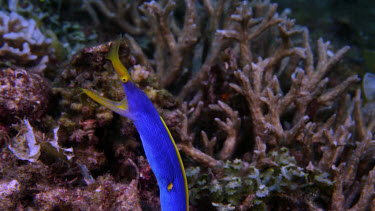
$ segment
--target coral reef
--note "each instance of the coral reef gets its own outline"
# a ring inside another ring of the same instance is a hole
[[[6,69],[0,70],[0,115],[1,119],[0,122],[5,125],[8,125],[16,120],[16,117],[21,118],[26,117],[31,120],[35,120],[39,119],[45,115],[47,111],[49,103],[49,99],[51,88],[44,78],[39,75],[20,68],[10,68]]]
[[[48,47],[51,43],[51,39],[45,37],[38,28],[34,19],[30,19],[28,20],[15,12],[8,14],[6,12],[0,11],[0,37],[1,35],[0,44],[0,58],[2,62],[9,62],[13,65],[24,67],[29,69],[35,73],[42,73],[46,66],[49,59],[48,54]]]
[[[318,39],[315,57],[310,43],[308,30],[294,25],[294,21],[283,14],[279,15],[276,11],[277,5],[264,1],[251,3],[219,1],[220,2],[204,1],[199,8],[195,1],[186,0],[184,4],[176,1],[146,2],[139,6],[139,10],[150,25],[149,31],[142,33],[152,41],[154,48],[153,55],[146,53],[148,49],[131,36],[130,28],[122,28],[129,33],[125,37],[129,46],[127,60],[126,64],[139,63],[133,74],[142,73],[138,70],[145,70],[143,82],[137,81],[141,88],[159,90],[159,84],[146,79],[157,75],[160,79],[160,86],[171,90],[185,102],[170,105],[166,104],[171,98],[158,101],[161,92],[148,92],[165,120],[176,140],[179,149],[200,165],[210,167],[209,169],[223,169],[228,159],[241,158],[240,162],[244,172],[249,165],[258,170],[260,178],[272,178],[275,182],[289,176],[280,176],[288,169],[300,172],[300,179],[285,184],[286,189],[268,193],[264,196],[267,203],[263,203],[256,194],[260,190],[274,190],[273,183],[264,182],[262,188],[257,187],[249,190],[246,186],[237,184],[239,189],[233,192],[234,201],[218,193],[218,198],[212,198],[209,206],[249,207],[257,205],[269,208],[281,206],[277,204],[269,204],[274,197],[282,197],[286,194],[292,208],[301,203],[307,210],[322,207],[337,207],[333,202],[321,203],[327,198],[338,193],[332,183],[337,179],[335,167],[352,159],[347,154],[359,147],[351,139],[358,134],[352,130],[350,106],[345,106],[350,97],[343,98],[349,87],[359,81],[357,76],[350,76],[339,84],[333,80],[340,60],[349,49],[348,45],[335,52],[328,42]],[[212,170],[214,181],[221,181],[223,186],[232,185],[246,173],[232,173]],[[117,13],[106,3],[102,3],[100,11],[118,22],[124,17]],[[296,160],[281,164],[275,161],[275,157],[283,155],[284,149],[289,149],[288,156]],[[206,188],[198,181],[193,181],[191,187],[196,187],[197,193],[214,186],[208,182]],[[343,208],[358,206],[359,201],[352,201]],[[310,191],[323,195],[309,200]],[[372,194],[362,198],[368,205]],[[123,122],[122,126],[134,131],[130,125]],[[136,1],[128,3],[128,9],[133,4],[140,5]],[[184,20],[178,19],[177,14],[184,14]],[[198,193],[192,201],[202,199]],[[94,78],[95,87],[107,87],[98,84]],[[200,176],[206,175],[207,171],[199,171]],[[352,183],[342,189],[347,192]],[[369,169],[362,175],[371,175]],[[352,196],[360,196],[359,190]],[[362,181],[360,177],[355,177],[357,182]],[[88,1],[91,5],[95,5],[95,1]],[[134,26],[144,30],[140,24]],[[105,96],[110,93],[102,89]],[[298,194],[288,195],[295,190]],[[113,13],[105,13],[106,8]],[[122,99],[113,95],[112,99]]]
[[[126,34],[121,41],[120,56],[123,63],[130,71],[135,82],[150,98],[168,126],[181,152],[189,181],[190,208],[200,210],[296,209],[309,210],[368,210],[374,203],[374,163],[375,142],[373,136],[375,125],[374,112],[367,112],[363,105],[357,75],[348,76],[343,58],[349,47],[337,49],[321,38],[313,46],[307,28],[299,26],[284,13],[277,13],[277,5],[266,0],[258,1],[165,0],[159,1],[105,1],[85,0],[83,6],[98,24],[102,15],[111,21],[114,33],[120,29]],[[106,59],[110,43],[82,49],[64,68],[53,89],[54,98],[59,99],[59,117],[58,146],[65,149],[73,148],[74,158],[70,163],[43,150],[35,163],[20,160],[7,148],[1,148],[0,184],[9,187],[16,182],[2,198],[8,208],[42,207],[46,209],[95,209],[99,207],[119,210],[158,209],[158,191],[155,179],[140,147],[138,134],[129,120],[120,117],[81,94],[81,88],[96,90],[100,95],[113,100],[121,100],[124,95],[119,79]],[[18,136],[14,130],[0,127],[0,139],[7,144]],[[34,76],[19,79],[14,69],[1,72],[17,80],[28,80]],[[9,198],[26,198],[30,199],[9,205]]]
[[[310,43],[307,29],[295,27],[293,20],[276,13],[276,5],[265,1],[252,4],[220,1],[215,4],[209,0],[203,2],[212,25],[206,26],[212,33],[197,33],[202,17],[197,17],[194,1],[185,1],[185,18],[181,27],[174,28],[172,15],[178,5],[173,1],[168,1],[164,4],[153,1],[149,3],[144,3],[140,8],[152,23],[154,50],[153,61],[148,58],[138,59],[145,65],[151,64],[161,79],[162,87],[176,87],[179,94],[186,102],[179,109],[182,115],[181,126],[171,133],[177,134],[178,146],[189,157],[203,165],[213,167],[234,156],[240,156],[238,146],[245,146],[247,151],[242,158],[263,171],[271,166],[281,167],[271,159],[270,152],[279,153],[282,146],[289,147],[299,166],[318,178],[322,171],[332,181],[338,179],[333,176],[335,167],[352,159],[345,154],[351,150],[360,149],[360,144],[350,150],[351,140],[356,133],[351,132],[350,118],[344,100],[338,101],[350,86],[359,81],[358,76],[350,76],[339,84],[334,84],[329,76],[338,62],[350,48],[346,46],[334,52],[328,42],[319,39],[317,43],[317,55],[315,59]],[[334,200],[330,204],[319,204],[319,199],[309,201],[302,196],[289,196],[289,200],[305,204],[307,208],[313,209],[321,206],[336,207]],[[195,56],[201,59],[197,73],[183,86],[183,78],[194,72]],[[143,57],[133,39],[128,35],[131,53]],[[364,201],[352,201],[343,208],[359,206]],[[217,121],[217,130],[213,132],[212,125],[203,124],[213,120]],[[372,196],[372,192],[363,198],[368,207]],[[199,48],[205,48],[208,56],[203,55]],[[211,41],[199,43],[198,39]],[[356,181],[362,181],[360,177],[356,177]],[[183,68],[191,70],[188,74]],[[227,178],[225,173],[220,178]],[[352,195],[359,196],[359,191]]]

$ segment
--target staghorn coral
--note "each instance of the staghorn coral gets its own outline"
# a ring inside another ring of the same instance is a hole
[[[189,183],[193,194],[191,200],[193,208],[202,203],[206,209],[247,209],[258,206],[265,209],[296,208],[300,206],[307,210],[326,209],[368,209],[373,200],[373,155],[374,147],[372,135],[374,129],[373,116],[360,121],[360,99],[357,93],[355,110],[351,104],[352,99],[347,90],[359,80],[357,76],[351,76],[341,81],[335,78],[344,67],[339,62],[350,48],[346,46],[336,51],[329,43],[319,39],[316,48],[310,43],[308,30],[295,25],[294,20],[276,12],[277,5],[266,1],[195,1],[191,0],[179,1],[166,0],[140,3],[134,1],[125,3],[140,5],[136,13],[143,14],[142,23],[151,23],[149,27],[140,27],[140,33],[152,41],[146,46],[131,36],[130,28],[123,28],[128,46],[122,45],[124,66],[135,66],[132,75],[137,77],[137,83],[150,97],[173,134],[179,148],[185,156],[186,166],[197,165],[206,167],[190,175],[197,178]],[[157,197],[147,162],[139,156],[138,146],[134,142],[137,138],[134,128],[129,121],[119,118],[106,109],[79,95],[79,87],[98,91],[105,97],[115,100],[123,99],[116,76],[106,70],[108,66],[104,59],[108,49],[108,44],[85,49],[73,59],[70,66],[65,69],[55,90],[63,98],[60,103],[65,112],[60,119],[64,143],[84,152],[77,158],[99,174],[106,163],[120,157],[120,166],[126,166],[124,159],[131,157],[139,164],[144,177],[140,191],[141,198],[154,208]],[[119,23],[124,17],[121,11],[113,9],[109,15]],[[259,170],[258,178],[249,178],[248,169]],[[116,179],[128,171],[112,171]],[[216,193],[209,199],[203,197],[205,192]],[[217,191],[217,187],[228,188],[228,193]],[[281,181],[282,187],[275,187],[276,181]],[[96,1],[86,1],[93,5],[100,5]],[[241,185],[245,181],[256,185]],[[174,95],[160,88],[168,88]],[[107,0],[101,6],[109,7]],[[99,167],[95,167],[95,162],[100,163]],[[88,159],[90,151],[94,155]]]
[[[347,159],[341,162],[331,162],[331,167],[334,172],[334,180],[336,181],[332,198],[331,210],[332,209],[363,210],[368,208],[374,199],[375,195],[374,185],[375,179],[374,175],[375,171],[374,167],[370,164],[374,158],[373,153],[373,149],[375,142],[373,139],[373,132],[375,128],[375,118],[373,115],[369,122],[364,122],[361,111],[360,91],[357,89],[355,97],[355,104],[353,113],[355,124],[351,123],[355,128],[357,142],[355,143],[356,147],[351,152]],[[353,135],[346,129],[347,136],[342,136],[337,140],[336,147],[336,152],[335,157],[342,156],[343,152],[339,148],[346,145],[352,141],[350,136]],[[359,168],[365,164],[365,169],[363,170]],[[369,158],[365,159],[369,154],[371,154]],[[343,131],[338,130],[339,133],[343,133]],[[363,188],[355,187],[359,185]],[[351,118],[349,115],[347,118]]]
[[[8,14],[0,10],[0,37],[1,35],[0,44],[0,58],[3,62],[7,61],[16,66],[27,68],[36,73],[42,73],[46,66],[49,59],[47,54],[48,52],[48,46],[52,43],[51,39],[45,37],[38,28],[35,20],[31,19],[28,20],[15,12]]]
[[[253,136],[272,147],[291,144],[301,133],[311,117],[307,114],[308,108],[314,104],[321,108],[331,105],[334,99],[345,91],[347,87],[359,79],[355,76],[350,77],[339,86],[324,90],[330,79],[324,77],[331,68],[349,48],[345,47],[334,54],[328,49],[329,45],[320,39],[318,43],[319,59],[315,67],[313,63],[314,58],[310,47],[307,29],[297,30],[293,27],[294,21],[276,14],[276,4],[270,4],[266,1],[256,4],[252,7],[244,2],[235,7],[236,3],[230,4],[224,1],[218,2],[216,11],[222,11],[222,13],[212,15],[213,3],[209,1],[203,1],[212,21],[216,34],[211,34],[212,43],[208,44],[209,53],[198,72],[181,90],[180,95],[190,103],[180,109],[183,116],[182,129],[176,129],[183,143],[178,144],[181,150],[205,165],[214,166],[217,162],[212,156],[212,150],[216,142],[216,137],[212,138],[211,146],[207,134],[203,129],[198,133],[190,132],[199,120],[205,104],[216,103],[223,105],[219,100],[229,100],[231,104],[241,109],[242,115],[251,115]],[[181,49],[173,38],[174,31],[167,24],[170,18],[166,18],[175,8],[175,1],[170,1],[162,8],[157,2],[145,3],[141,8],[149,14],[148,18],[161,25],[153,25],[156,49],[154,54],[156,59],[155,69],[158,74],[162,74],[164,79],[174,82],[182,75],[181,63],[173,67],[164,74],[160,69],[165,69],[161,62],[170,60],[176,61],[173,56],[178,55],[179,48],[186,56],[186,49]],[[239,128],[239,124],[230,113],[226,112],[233,119],[225,125],[216,119],[220,129],[228,132],[228,137],[224,143],[225,147],[230,149],[221,149],[220,158],[224,160],[232,156],[241,137],[236,138]],[[186,17],[178,42],[185,43],[184,48],[199,48],[201,44],[193,42],[197,36],[193,31],[198,29],[185,26],[198,18],[191,14],[190,19]],[[271,48],[273,52],[266,47],[261,48],[253,41],[266,39],[265,34],[270,34],[281,37]],[[207,149],[205,153],[193,146],[200,132],[202,136],[202,140]],[[246,101],[248,109],[244,109],[233,101],[239,98],[234,92],[241,93]],[[292,78],[292,83],[280,84],[277,75]],[[292,116],[292,120],[285,122],[283,118],[296,108],[296,114]],[[129,37],[130,49],[137,49],[135,54],[143,55]],[[233,8],[232,15],[223,14],[222,7]],[[186,12],[192,10],[192,2],[186,1]],[[211,106],[204,113],[216,111],[215,107]],[[231,46],[224,51],[224,55],[219,55],[220,50],[227,46]],[[169,86],[171,82],[162,82],[162,86]],[[305,67],[297,66],[302,60]],[[166,48],[159,45],[166,45],[168,50],[158,50]],[[229,103],[228,109],[235,113]],[[219,22],[223,16],[229,18]],[[259,57],[264,53],[266,60]],[[225,29],[217,30],[220,25]],[[222,87],[217,87],[219,83],[223,83]],[[282,124],[289,125],[284,128]],[[203,36],[201,39],[208,39]]]
[[[110,1],[88,0],[83,0],[82,3],[83,3],[82,8],[88,12],[94,22],[99,25],[101,21],[97,13],[116,23],[122,30],[127,32],[133,35],[139,35],[146,32],[144,27],[146,26],[142,17],[137,8],[144,0],[130,1]]]
[[[335,100],[343,95],[349,87],[359,81],[358,76],[350,76],[338,85],[332,84],[328,76],[335,69],[334,67],[348,50],[348,45],[334,52],[328,42],[319,39],[317,43],[317,58],[314,57],[309,41],[308,30],[295,28],[293,20],[276,13],[276,5],[264,0],[250,5],[245,1],[239,4],[230,15],[222,13],[213,15],[213,11],[218,11],[223,7],[231,8],[228,2],[222,1],[217,2],[215,10],[212,1],[203,1],[211,19],[224,16],[223,22],[213,20],[215,35],[211,34],[212,43],[208,42],[208,57],[203,57],[201,68],[181,90],[179,95],[187,102],[179,109],[183,117],[181,127],[177,131],[179,143],[178,147],[190,157],[201,164],[213,167],[236,154],[236,145],[243,144],[250,152],[242,157],[261,169],[276,165],[266,151],[279,151],[281,146],[288,146],[301,167],[311,170],[311,174],[317,176],[325,172],[324,176],[334,180],[332,166],[350,160],[343,152],[350,149],[353,123],[349,113],[344,119],[345,107],[338,105],[346,102]],[[183,68],[192,68],[185,58],[178,60],[173,59],[180,49],[185,56],[202,46],[196,40],[199,35],[195,34],[199,21],[194,12],[186,16],[183,27],[174,31],[173,25],[169,23],[174,8],[174,1],[169,1],[163,6],[156,2],[146,3],[141,8],[149,13],[147,17],[153,22],[154,38],[156,47],[154,57],[156,61],[155,70],[165,78],[161,86],[168,87],[184,76]],[[211,118],[218,106],[205,106],[217,102],[222,108],[227,105],[226,113],[230,117],[225,125],[218,117]],[[305,200],[310,209],[322,206],[331,206],[327,204],[318,204],[316,200],[308,201],[298,196],[290,196],[291,201]],[[198,121],[208,121],[207,117],[218,122],[218,132],[213,132]],[[242,130],[252,130],[250,138],[243,132],[238,132],[239,128],[235,112],[247,125],[242,125]],[[368,205],[373,197],[370,192],[357,203]],[[360,158],[348,168],[357,173]],[[185,1],[185,12],[192,10],[192,1]],[[179,48],[177,43],[186,39],[186,48]],[[268,36],[277,37],[270,44],[266,43]],[[346,208],[354,206],[365,207],[352,201]],[[230,150],[225,150],[229,142],[235,140]],[[177,61],[166,65],[161,63],[168,60]],[[311,147],[320,146],[319,150],[312,151]],[[195,25],[187,26],[190,22],[195,20]],[[137,55],[144,55],[135,48]],[[328,180],[323,178],[315,183],[319,186],[319,181]],[[281,79],[290,79],[286,82],[280,82]],[[226,104],[222,104],[219,100],[226,100]],[[352,194],[359,197],[359,191]],[[255,147],[253,153],[249,145]],[[370,186],[363,185],[367,191]],[[373,175],[369,171],[369,179]],[[178,42],[173,38],[178,36]],[[223,138],[223,131],[227,138]],[[162,72],[167,69],[167,74]]]

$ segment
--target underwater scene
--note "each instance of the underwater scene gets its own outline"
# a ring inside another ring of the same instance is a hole
[[[157,0],[0,0],[0,210],[51,211],[80,210],[128,211],[229,210],[375,210],[375,73],[375,1],[363,0]]]

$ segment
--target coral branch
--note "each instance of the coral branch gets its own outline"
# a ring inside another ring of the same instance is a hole
[[[375,190],[374,186],[375,182],[375,166],[369,173],[366,181],[361,193],[361,195],[357,203],[351,209],[347,209],[351,211],[362,210],[366,210],[371,201],[374,199],[375,194]]]
[[[372,151],[373,146],[372,143],[373,136],[371,132],[366,133],[367,130],[360,110],[361,105],[360,96],[360,90],[358,89],[355,95],[355,104],[354,113],[356,137],[358,140],[355,150],[351,154],[347,162],[346,163],[342,162],[338,168],[331,166],[335,171],[335,176],[334,180],[336,181],[333,192],[331,208],[338,210],[346,210],[350,208],[350,210],[366,210],[373,199],[375,195],[374,186],[374,179],[375,169],[370,170],[367,175],[365,174],[365,178],[363,186],[362,191],[358,188],[360,179],[358,174],[359,170],[359,164],[368,151]],[[346,146],[349,141],[349,137],[345,138],[343,136],[332,138],[331,142],[336,143],[336,138],[339,144],[343,144],[342,141],[346,139]],[[348,129],[340,127],[337,133],[342,134],[348,133]],[[367,126],[371,127],[371,123]],[[353,122],[349,123],[353,125]],[[333,157],[337,157],[335,154]],[[357,199],[359,195],[359,201]]]
[[[187,155],[191,158],[199,163],[200,163],[205,166],[213,167],[217,165],[218,165],[218,161],[216,160],[212,157],[195,148],[190,144],[180,143],[181,144],[177,144],[178,149],[182,150]]]
[[[350,85],[355,83],[359,81],[360,79],[356,75],[348,78],[343,82],[339,85],[323,94],[317,99],[317,102],[324,105],[328,105],[327,106],[331,104],[334,98],[336,98],[342,94]]]
[[[202,140],[204,144],[206,149],[205,153],[210,156],[212,157],[213,155],[214,146],[216,145],[216,141],[217,141],[216,137],[213,137],[210,141],[208,138],[207,134],[203,131],[201,131]]]
[[[155,37],[155,43],[157,47],[158,46],[160,54],[162,51],[162,46],[164,42],[168,48],[168,52],[163,53],[165,57],[171,57],[165,60],[169,61],[168,65],[166,69],[161,69],[157,68],[158,74],[163,74],[162,81],[162,87],[169,87],[179,77],[182,70],[182,64],[184,57],[186,53],[195,43],[198,40],[197,35],[196,14],[195,4],[195,0],[185,0],[186,11],[185,15],[184,26],[180,34],[173,34],[173,33],[168,22],[168,18],[171,12],[172,13],[176,6],[176,2],[169,0],[165,7],[161,8],[159,4],[154,1],[147,3],[147,2],[142,5],[143,10],[152,14],[148,17],[154,19],[153,22],[158,24],[157,26],[152,28],[157,31],[153,33],[160,35]],[[175,39],[174,36],[179,37],[177,42]]]
[[[147,57],[144,53],[140,46],[139,46],[131,35],[127,34],[126,33],[124,37],[125,37],[129,45],[129,47],[132,53],[136,58],[137,62],[143,66],[144,66],[152,70],[153,73],[155,73],[155,71],[152,67]]]
[[[360,96],[361,94],[359,88],[356,92],[355,101],[355,105],[354,116],[356,123],[356,131],[358,135],[358,138],[360,142],[357,147],[354,153],[349,160],[347,164],[347,167],[344,178],[344,186],[352,185],[354,181],[357,173],[357,171],[361,158],[365,153],[368,149],[367,147],[372,139],[372,134],[370,133],[366,134],[365,132],[366,130],[362,119],[362,115],[360,111],[361,102],[360,101]]]
[[[218,124],[221,129],[227,133],[227,137],[225,141],[224,140],[224,145],[219,154],[220,161],[221,160],[226,160],[230,158],[234,152],[235,149],[237,144],[237,138],[239,127],[240,129],[241,120],[238,115],[238,112],[233,110],[233,109],[223,102],[219,101],[217,105],[209,105],[209,107],[213,110],[223,111],[230,117],[226,119],[226,123],[218,118],[215,118],[215,120]]]
[[[217,165],[219,163],[214,158],[209,155],[204,153],[198,149],[193,146],[194,138],[195,134],[191,132],[191,128],[192,126],[195,122],[201,112],[203,106],[203,102],[199,102],[196,108],[192,108],[189,112],[187,108],[187,103],[184,103],[182,107],[183,118],[182,125],[177,131],[180,137],[181,142],[176,146],[194,160],[206,166],[208,166],[212,167]],[[191,112],[191,115],[187,114]]]
[[[95,9],[96,7],[103,16],[113,21],[120,26],[122,30],[132,35],[139,35],[144,33],[144,29],[145,25],[138,11],[137,5],[139,5],[142,0],[134,1],[126,1],[128,2],[120,1],[112,1],[90,0],[84,0],[82,5],[83,9],[87,10],[89,14],[95,23],[99,25],[101,21]]]

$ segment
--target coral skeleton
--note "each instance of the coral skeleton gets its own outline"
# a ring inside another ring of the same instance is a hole
[[[26,130],[26,132],[20,132],[24,134],[18,135],[16,136],[16,140],[12,140],[12,144],[7,147],[13,152],[15,156],[22,160],[27,160],[30,162],[36,162],[38,159],[40,155],[40,149],[41,147],[39,143],[37,143],[34,133],[33,129],[27,119],[23,119],[23,123],[25,126],[23,130]]]

